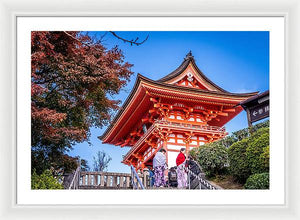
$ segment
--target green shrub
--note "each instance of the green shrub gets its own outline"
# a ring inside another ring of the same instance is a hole
[[[263,169],[267,171],[268,173],[269,171],[269,167],[270,155],[269,146],[268,146],[264,148],[263,149],[263,153],[261,154],[259,160],[260,158],[260,162],[262,165]]]
[[[269,172],[269,120],[252,126],[251,133],[248,128],[242,129],[233,133],[231,135],[210,144],[203,145],[196,149],[190,150],[190,155],[198,161],[207,175],[214,176],[227,172],[228,175],[232,175],[239,183],[245,183],[248,178],[251,174]],[[227,169],[228,161],[230,166]]]
[[[262,128],[266,128],[269,129],[269,127],[270,121],[268,120],[265,121],[257,124],[252,127],[252,132],[255,132]]]
[[[246,154],[246,150],[248,146],[248,139],[246,138],[231,145],[231,146],[228,150],[228,154],[230,166],[229,170],[230,172],[239,182],[244,183],[251,173],[251,172],[247,158]]]
[[[34,189],[64,189],[64,187],[59,183],[57,179],[53,177],[51,171],[49,170],[45,170],[41,175],[37,175],[35,171],[33,173],[31,177],[31,188]]]
[[[254,174],[250,176],[247,180],[245,185],[244,186],[245,189],[269,189],[269,173],[262,173],[260,174]]]
[[[212,143],[200,146],[196,151],[191,153],[193,157],[193,153],[195,155],[194,158],[196,158],[203,170],[208,176],[213,176],[217,174],[222,173],[228,164],[229,163],[227,149],[219,142],[214,142]]]
[[[269,134],[269,127],[261,127],[263,128],[256,129],[255,132],[252,133],[250,137],[250,140],[253,141],[264,134]]]
[[[221,142],[224,147],[228,148],[234,143],[246,138],[252,137],[254,138],[263,134],[264,133],[268,133],[269,131],[269,120],[268,120],[261,123],[259,123],[251,127],[251,129],[248,128],[245,128],[234,132],[230,135],[225,137],[220,140],[217,141],[220,142]],[[251,133],[250,131],[251,130]]]
[[[249,165],[250,166],[251,174],[268,172],[269,170],[269,165],[268,161],[269,157],[269,134],[268,129],[263,128],[261,129],[260,129],[254,134],[255,138],[251,137],[248,142],[248,147],[246,151],[246,154]]]
[[[193,149],[189,151],[189,157],[190,155],[193,159],[198,160],[197,158],[198,156],[198,152],[199,148],[193,148]]]

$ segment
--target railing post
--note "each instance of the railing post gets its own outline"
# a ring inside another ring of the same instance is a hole
[[[117,187],[117,180],[118,176],[117,175],[113,175],[115,176],[112,176],[113,180],[113,184],[112,185],[113,187]]]
[[[104,175],[105,174],[101,173],[100,178],[100,186],[104,187]]]
[[[129,188],[130,186],[130,177],[128,175],[126,178],[126,187]]]
[[[95,174],[94,177],[94,185],[97,186],[98,184],[98,174]]]
[[[87,185],[91,185],[91,174],[88,174],[88,181]]]
[[[82,177],[82,185],[86,185],[86,175],[85,173]]]
[[[124,176],[120,176],[119,179],[120,177],[119,182],[120,188],[124,188]]]
[[[111,176],[109,174],[107,177],[107,187],[110,187],[111,185]]]

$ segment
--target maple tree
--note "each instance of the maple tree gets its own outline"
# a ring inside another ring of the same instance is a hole
[[[51,159],[62,155],[76,143],[89,140],[90,134],[90,127],[101,127],[109,122],[112,112],[118,108],[119,101],[108,97],[118,93],[122,87],[126,84],[132,74],[130,69],[132,65],[124,61],[124,56],[121,50],[116,47],[110,49],[106,49],[101,42],[91,38],[90,36],[81,32],[71,32],[57,31],[53,32],[45,31],[33,31],[31,34],[31,122],[32,136],[31,140],[32,152],[32,169],[36,165],[48,161],[45,166],[51,166]],[[47,167],[43,167],[39,169],[40,174]]]

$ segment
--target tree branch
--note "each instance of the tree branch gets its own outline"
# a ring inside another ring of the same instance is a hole
[[[84,45],[85,45],[91,48],[92,47],[96,50],[101,51],[99,52],[103,52],[97,48],[92,44],[86,43],[81,41],[75,37],[65,31],[63,31],[64,33],[73,39],[83,44]]]
[[[118,35],[113,31],[109,31],[112,35],[121,40],[125,43],[130,43],[132,47],[133,44],[138,46],[144,43],[148,40],[149,36],[148,34],[147,36],[142,42],[138,42],[139,38],[138,37],[134,40],[128,40],[124,38],[123,38]]]

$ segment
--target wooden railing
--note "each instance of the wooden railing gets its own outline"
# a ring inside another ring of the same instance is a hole
[[[135,172],[134,168],[132,166],[132,173],[123,173],[101,172],[91,172],[89,171],[75,172],[70,176],[72,180],[66,188],[71,190],[82,189],[155,189],[157,188],[150,187],[150,183],[149,174],[146,169],[143,174],[139,174]],[[192,184],[189,179],[192,175],[196,176],[187,168],[189,186],[188,189],[208,189],[212,190],[219,189],[223,189],[218,186],[214,185],[205,179],[204,174],[197,175]],[[193,183],[197,180],[197,184]],[[192,186],[197,185],[197,188]],[[168,186],[163,189],[169,188]]]
[[[156,120],[149,128],[145,134],[134,144],[124,157],[123,159],[125,159],[141,145],[152,133],[157,127],[161,127],[162,129],[165,125],[168,128],[175,128],[182,129],[185,131],[186,129],[205,132],[209,132],[223,134],[224,136],[227,134],[225,128],[223,127],[214,126],[204,125],[196,125],[184,123],[176,122],[171,122],[164,120]]]
[[[184,128],[195,129],[199,131],[201,131],[208,132],[206,131],[212,132],[225,133],[225,128],[223,127],[214,126],[204,125],[198,125],[186,123],[177,122],[173,122],[160,120],[161,121],[156,121],[156,124],[160,126],[167,125],[173,127]]]
[[[89,189],[87,188],[96,189],[132,189],[133,187],[131,180],[131,174],[129,173],[123,173],[101,172],[96,172],[82,171],[80,174],[79,188],[84,189]],[[149,177],[148,177],[146,172],[142,174],[138,174],[139,177],[143,184],[146,188],[149,184]],[[134,179],[135,183],[137,182],[136,178]]]

